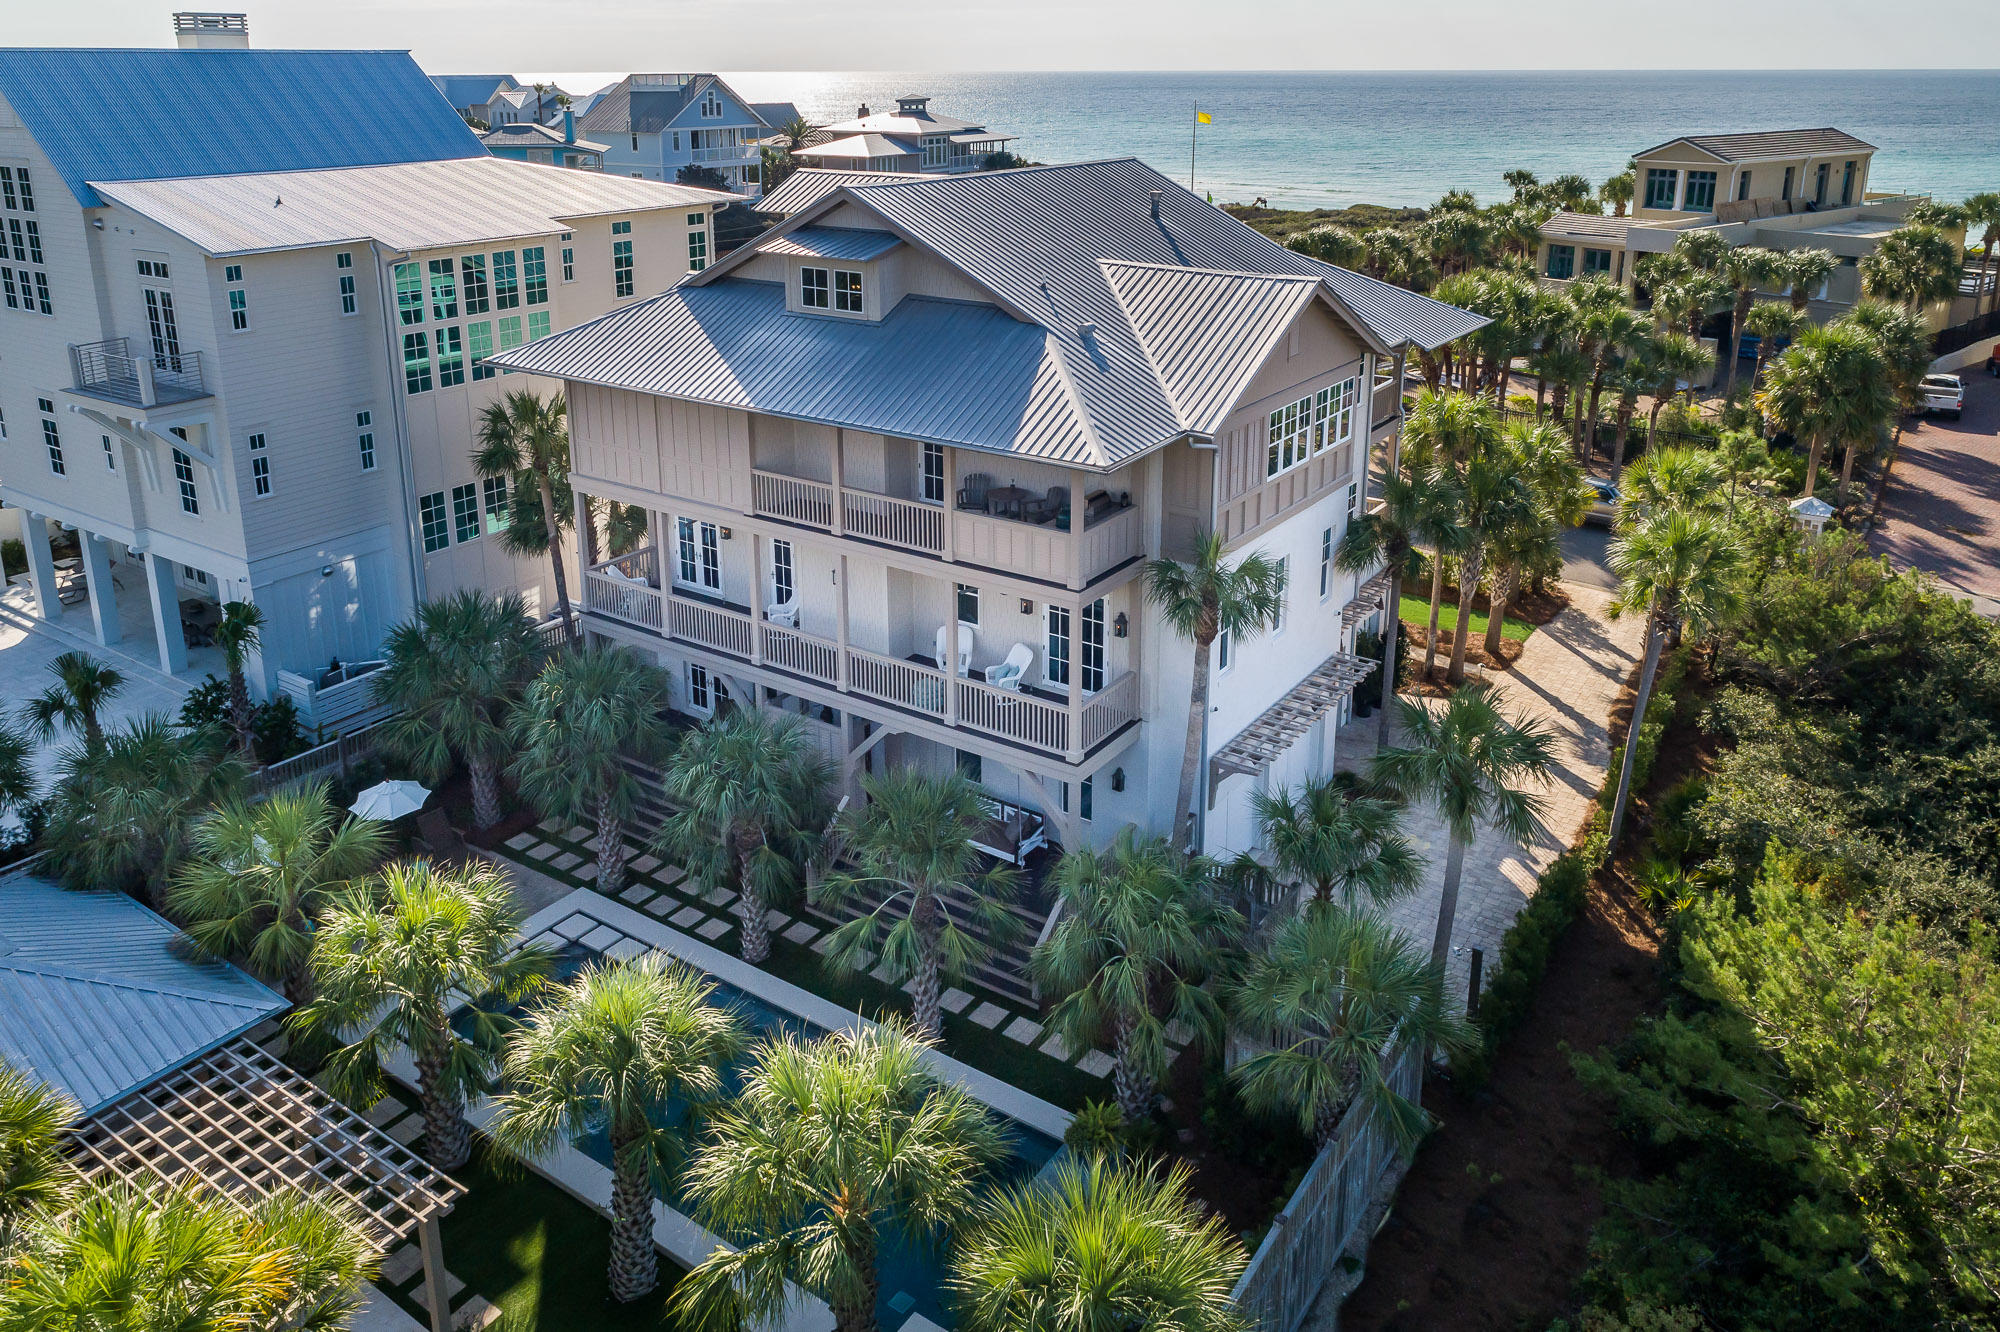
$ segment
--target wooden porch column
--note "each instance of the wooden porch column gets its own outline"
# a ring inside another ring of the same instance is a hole
[[[848,569],[846,553],[842,552],[838,558],[836,573],[837,687],[844,693],[849,689],[849,663],[848,659],[849,639]]]
[[[957,687],[960,640],[956,584],[947,580],[948,592],[945,632],[945,645],[943,719],[947,726],[956,726],[958,717]]]
[[[1068,677],[1068,720],[1066,757],[1072,762],[1078,762],[1083,758],[1081,717],[1082,701],[1081,677],[1082,671],[1081,652],[1083,627],[1082,604],[1078,604],[1070,609]],[[1081,526],[1073,521],[1073,526]]]
[[[831,530],[834,535],[844,535],[844,430],[836,428],[831,463],[832,500],[831,505]]]
[[[750,605],[752,624],[750,649],[752,664],[762,665],[764,658],[766,623],[764,611],[761,547],[763,538],[753,529],[749,534],[751,561]]]
[[[1079,591],[1084,585],[1084,489],[1087,474],[1072,470],[1069,474],[1071,484],[1070,513],[1068,588]]]
[[[948,563],[955,562],[956,554],[955,527],[956,502],[959,474],[958,449],[947,446],[944,450],[945,460],[945,476],[942,559]],[[955,610],[955,595],[954,591],[954,614]]]
[[[420,1224],[418,1235],[432,1332],[450,1332],[451,1326],[446,1272],[442,1259],[442,1245],[440,1225],[437,1216],[432,1216]]]

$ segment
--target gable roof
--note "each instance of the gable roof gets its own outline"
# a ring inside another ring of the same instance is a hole
[[[1732,162],[1875,151],[1875,146],[1835,128],[1826,128],[1683,136],[1672,139],[1634,155],[1643,157],[1683,142],[1724,162]]]
[[[713,86],[758,119],[756,108],[748,103],[714,73],[689,74],[633,74],[596,94],[588,111],[578,116],[578,130],[610,134],[657,133],[667,128],[690,105],[699,100]]]
[[[330,168],[483,156],[483,145],[406,52],[370,51],[0,49],[0,90],[75,197],[86,207],[100,206],[91,182]]]
[[[90,1114],[239,1035],[289,1006],[281,996],[225,962],[198,959],[188,951],[177,929],[123,893],[71,892],[40,878],[20,874],[0,878],[0,1058],[61,1090]]]
[[[543,235],[563,231],[569,219],[663,207],[716,206],[736,197],[723,192],[485,155],[469,159],[347,169],[96,184],[107,199],[156,221],[214,255],[249,253],[373,239],[403,251]]]
[[[497,127],[479,136],[480,142],[490,148],[563,148],[600,153],[608,151],[607,145],[579,137],[572,140],[565,140],[561,127],[544,125],[531,122],[519,122]]]
[[[797,119],[804,119],[796,103],[788,101],[782,102],[758,102],[748,103],[749,108],[764,124],[773,129],[779,129]]]
[[[922,173],[874,172],[821,168],[803,168],[795,171],[756,204],[757,211],[782,214],[788,216],[802,211],[834,191],[845,186],[922,179]]]
[[[496,92],[508,87],[518,87],[519,83],[513,76],[501,74],[480,75],[431,75],[431,81],[454,109],[478,106],[488,103]]]

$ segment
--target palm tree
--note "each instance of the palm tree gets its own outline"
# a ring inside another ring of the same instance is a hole
[[[1367,257],[1367,271],[1370,276],[1416,291],[1426,291],[1436,280],[1437,272],[1427,249],[1409,230],[1386,226],[1370,229],[1363,236]]]
[[[1758,335],[1759,344],[1751,382],[1753,390],[1760,385],[1767,365],[1778,341],[1793,339],[1803,325],[1803,316],[1786,302],[1768,301],[1754,305],[1744,319],[1745,330]]]
[[[613,894],[623,887],[628,854],[624,839],[624,825],[634,810],[642,786],[625,761],[651,762],[667,748],[668,729],[662,717],[668,705],[668,679],[658,667],[625,649],[593,643],[552,659],[526,689],[510,720],[509,737],[517,755],[510,769],[521,793],[545,818],[595,824],[597,890]]]
[[[1489,618],[1485,649],[1489,657],[1498,661],[1506,614],[1525,568],[1560,562],[1560,529],[1581,524],[1594,498],[1582,468],[1558,428],[1540,421],[1510,421],[1502,431],[1502,456],[1525,485],[1532,502],[1526,509],[1508,513],[1511,519],[1489,533],[1489,542],[1497,562],[1490,581]]]
[[[1146,567],[1147,594],[1177,635],[1193,645],[1193,671],[1186,733],[1174,817],[1174,836],[1185,845],[1191,839],[1194,798],[1208,701],[1213,645],[1220,635],[1227,634],[1238,653],[1247,639],[1274,626],[1282,616],[1285,594],[1285,566],[1256,551],[1228,564],[1225,543],[1218,533],[1198,537],[1187,563],[1162,557]]]
[[[1664,641],[1684,629],[1711,626],[1734,602],[1733,575],[1740,561],[1739,549],[1728,527],[1713,515],[1677,506],[1653,512],[1626,524],[1612,544],[1609,558],[1622,583],[1612,608],[1614,615],[1639,609],[1647,615],[1645,653],[1609,825],[1608,847],[1616,849],[1629,796],[1635,758]]]
[[[1342,268],[1357,269],[1365,262],[1367,251],[1361,236],[1348,228],[1328,225],[1316,227],[1292,235],[1286,242],[1287,248]]]
[[[1250,1322],[1229,1297],[1246,1264],[1246,1255],[1224,1222],[1190,1197],[1187,1165],[1143,1167],[1097,1159],[1088,1163],[1065,1159],[1047,1177],[1010,1190],[986,1206],[975,1227],[953,1253],[946,1284],[964,1332],[1247,1332]]]
[[[663,789],[676,808],[659,829],[653,847],[706,882],[735,886],[742,918],[741,952],[746,961],[762,964],[771,952],[767,912],[797,890],[801,867],[817,859],[817,842],[831,815],[829,796],[834,780],[829,762],[798,718],[743,707],[684,734],[665,766]]]
[[[1594,449],[1601,396],[1606,377],[1622,357],[1649,341],[1649,320],[1623,304],[1605,306],[1590,312],[1585,319],[1588,339],[1594,350],[1587,405],[1580,405],[1579,426],[1576,436],[1580,454],[1586,461]]]
[[[916,1034],[929,1041],[942,1039],[941,980],[959,981],[1017,926],[1007,904],[1016,891],[1013,871],[991,864],[973,841],[990,819],[982,791],[956,771],[941,777],[906,771],[864,779],[865,803],[842,813],[838,836],[852,870],[830,875],[817,888],[814,899],[832,907],[880,896],[874,909],[838,928],[830,937],[826,955],[840,969],[859,970],[878,954],[890,983],[911,983]]]
[[[692,1332],[716,1332],[774,1320],[788,1306],[793,1282],[830,1304],[838,1332],[878,1332],[879,1238],[886,1228],[926,1242],[963,1232],[976,1214],[976,1185],[1007,1150],[998,1125],[962,1086],[937,1081],[925,1068],[928,1044],[892,1024],[837,1032],[811,1042],[781,1034],[758,1046],[738,1097],[718,1113],[683,1185],[699,1222],[740,1247],[718,1250],[681,1281],[671,1299],[671,1310]]]
[[[1485,567],[1489,532],[1504,532],[1534,519],[1534,497],[1513,462],[1499,445],[1503,436],[1495,430],[1490,444],[1469,459],[1462,471],[1457,519],[1462,528],[1457,616],[1447,678],[1453,685],[1463,680],[1472,628],[1473,602]],[[1489,602],[1490,615],[1499,617],[1503,610]]]
[[[144,1189],[120,1183],[87,1191],[64,1215],[38,1217],[10,1264],[0,1255],[0,1332],[235,1332],[249,1328],[284,1328],[307,1332],[336,1332],[347,1327],[377,1266],[374,1247],[354,1207],[331,1193],[310,1194],[290,1189],[247,1203],[188,1185]]]
[[[1776,280],[1781,257],[1775,252],[1755,245],[1731,248],[1721,261],[1720,272],[1735,294],[1727,350],[1721,353],[1726,359],[1726,376],[1723,396],[1725,400],[1732,396],[1738,368],[1738,345],[1757,291],[1768,287]]]
[[[501,819],[499,769],[509,750],[505,716],[538,663],[538,637],[518,595],[494,599],[479,591],[463,590],[419,605],[413,617],[392,629],[384,645],[385,667],[374,676],[374,697],[399,713],[382,728],[384,741],[418,776],[434,785],[448,777],[455,759],[464,762],[471,786],[474,827],[484,830]]]
[[[1876,248],[1859,262],[1862,289],[1870,296],[1895,301],[1919,312],[1931,304],[1951,299],[1958,291],[1963,263],[1958,244],[1940,228],[1923,225],[1905,225],[1884,238]]]
[[[665,1122],[669,1104],[711,1104],[722,1092],[721,1068],[741,1049],[741,1030],[732,1012],[714,1003],[715,987],[704,975],[653,955],[629,964],[592,965],[537,1006],[507,1043],[503,1064],[504,1086],[487,1130],[497,1144],[524,1159],[539,1158],[589,1132],[607,1132],[614,1169],[609,1285],[614,1297],[624,1303],[642,1297],[657,1285],[657,1252],[653,1237],[653,1207],[659,1183],[684,1154],[686,1128]]]
[[[1615,370],[1609,384],[1618,394],[1613,411],[1614,435],[1611,465],[1611,481],[1615,487],[1622,474],[1639,397],[1656,387],[1650,363],[1655,352],[1654,337],[1648,336]]]
[[[104,736],[100,719],[103,708],[124,689],[125,679],[121,673],[79,650],[61,653],[48,664],[58,681],[25,705],[22,717],[33,735],[44,743],[53,739],[59,728],[81,736],[87,749],[95,751],[103,748]]]
[[[1465,271],[1478,263],[1490,251],[1491,237],[1485,221],[1473,210],[1454,208],[1433,209],[1431,216],[1420,227],[1421,240],[1428,246],[1433,261],[1442,275],[1447,276]]]
[[[458,1169],[470,1156],[470,1128],[463,1113],[467,1098],[486,1090],[501,1023],[487,1009],[515,1005],[538,989],[549,962],[545,949],[515,943],[520,921],[506,880],[495,866],[481,862],[448,872],[422,860],[391,864],[381,875],[378,885],[348,893],[322,916],[311,953],[311,981],[316,997],[290,1016],[296,1036],[312,1050],[332,1047],[326,1066],[332,1090],[353,1105],[372,1106],[386,1092],[382,1061],[399,1048],[408,1050],[415,1064],[426,1156],[442,1170]],[[453,1009],[470,998],[468,1035],[452,1024]]]
[[[38,785],[31,764],[36,747],[24,734],[0,719],[0,814],[11,812],[25,812],[35,801]]]
[[[1250,955],[1240,981],[1229,990],[1229,1007],[1236,1026],[1263,1049],[1230,1070],[1248,1105],[1259,1112],[1292,1115],[1322,1148],[1332,1141],[1349,1104],[1368,1105],[1405,1151],[1413,1151],[1431,1123],[1420,1103],[1397,1092],[1388,1082],[1388,1060],[1406,1044],[1460,1056],[1477,1042],[1472,1025],[1452,1012],[1446,998],[1443,968],[1378,915],[1339,907],[1317,906],[1283,924],[1266,946]]]
[[[190,858],[177,874],[167,904],[195,943],[214,954],[244,959],[256,975],[279,984],[295,1004],[309,998],[308,966],[316,920],[334,900],[380,862],[389,845],[385,824],[343,816],[323,781],[298,790],[280,790],[253,806],[236,798],[200,820],[194,828]]]
[[[1864,301],[1858,304],[1840,320],[1862,329],[1874,340],[1888,373],[1896,404],[1888,457],[1881,474],[1884,481],[1898,449],[1906,418],[1921,403],[1921,386],[1933,360],[1933,338],[1922,314],[1877,301]],[[1836,504],[1844,506],[1856,449],[1850,447],[1843,462]]]
[[[1786,288],[1792,309],[1803,317],[1813,293],[1828,281],[1838,262],[1829,251],[1818,249],[1795,249],[1782,252],[1775,272]]]
[[[1695,445],[1664,447],[1648,453],[1629,472],[1619,500],[1617,522],[1629,525],[1674,507],[1691,510],[1720,507],[1725,501],[1717,493],[1725,478],[1724,465],[1717,450]]]
[[[1613,216],[1623,218],[1634,196],[1635,184],[1635,170],[1629,164],[1626,170],[1610,177],[1599,187],[1599,196],[1613,208]]]
[[[17,1229],[35,1216],[60,1205],[76,1177],[63,1151],[65,1135],[79,1116],[79,1107],[64,1094],[0,1060],[0,1257],[9,1253]]]
[[[1700,331],[1710,312],[1721,307],[1731,299],[1731,289],[1722,278],[1710,273],[1695,271],[1675,281],[1657,285],[1653,291],[1653,307],[1663,329],[1684,329],[1689,337],[1699,339]]]
[[[1813,495],[1821,456],[1828,441],[1854,440],[1877,429],[1894,407],[1882,351],[1866,331],[1851,324],[1836,323],[1805,328],[1784,354],[1769,366],[1765,386],[1757,400],[1762,414],[1778,427],[1811,440],[1802,495]]]
[[[1453,531],[1449,506],[1443,503],[1436,472],[1427,465],[1409,466],[1418,460],[1414,455],[1398,473],[1384,479],[1379,490],[1379,508],[1350,520],[1335,559],[1342,570],[1357,573],[1381,565],[1390,578],[1384,605],[1384,657],[1381,670],[1381,720],[1378,733],[1378,748],[1389,743],[1390,705],[1395,698],[1396,657],[1400,636],[1402,583],[1418,544],[1448,541]]]
[[[1114,1096],[1129,1122],[1151,1114],[1155,1086],[1166,1070],[1165,1022],[1176,1019],[1198,1034],[1219,1031],[1220,1011],[1205,985],[1223,946],[1238,937],[1242,922],[1211,890],[1212,866],[1201,858],[1188,858],[1158,837],[1141,842],[1129,825],[1107,851],[1082,848],[1065,853],[1050,879],[1063,907],[1058,925],[1031,955],[1030,972],[1040,990],[1058,999],[1048,1022],[1073,1049],[1088,1049],[1108,1040],[1114,1061]]]
[[[558,607],[567,631],[574,637],[575,625],[563,561],[561,510],[557,508],[556,491],[559,484],[566,486],[570,460],[566,400],[558,395],[545,398],[528,389],[516,389],[481,412],[477,449],[471,461],[481,477],[506,476],[510,481],[524,473],[532,477],[539,501],[547,551],[550,555]]]
[[[1645,369],[1650,378],[1653,403],[1649,411],[1647,442],[1649,449],[1657,447],[1658,421],[1661,412],[1683,383],[1691,384],[1713,366],[1713,353],[1694,337],[1675,331],[1655,333],[1650,340]]]
[[[1997,257],[1996,246],[2000,246],[2000,192],[1983,192],[1970,197],[1962,204],[1968,228],[1977,227],[1982,230],[1981,285],[1982,300],[1989,311],[2000,301],[2000,286],[1995,283],[1994,267]],[[1995,291],[1995,295],[1983,295],[1990,290]]]
[[[1671,253],[1685,262],[1689,270],[1700,273],[1716,273],[1721,271],[1730,247],[1723,235],[1718,231],[1706,228],[1694,228],[1677,234]]]
[[[1371,770],[1373,779],[1404,797],[1426,799],[1437,806],[1449,835],[1442,894],[1431,960],[1440,967],[1445,964],[1454,923],[1464,856],[1480,820],[1491,822],[1513,842],[1524,846],[1533,835],[1542,800],[1516,789],[1521,781],[1546,779],[1554,764],[1553,737],[1545,725],[1525,716],[1508,718],[1485,687],[1468,683],[1454,692],[1442,708],[1435,711],[1407,700],[1399,703],[1406,744],[1376,755]]]
[[[58,758],[58,775],[43,840],[50,870],[68,886],[82,888],[142,887],[148,903],[159,909],[167,883],[187,852],[191,832],[200,813],[226,802],[243,788],[247,774],[242,764],[228,753],[222,737],[208,730],[185,733],[161,714],[147,714],[106,735],[100,748],[71,747]]]
[[[249,760],[254,757],[253,734],[254,711],[246,676],[248,656],[259,647],[260,631],[266,618],[261,607],[243,600],[224,603],[221,619],[214,632],[214,643],[225,653],[230,723],[239,751]]]
[[[1384,903],[1409,894],[1420,884],[1424,862],[1401,832],[1401,808],[1388,801],[1350,794],[1342,785],[1331,779],[1310,779],[1293,788],[1253,793],[1253,806],[1261,844],[1267,848],[1279,879],[1304,891],[1311,903],[1328,904],[1337,899],[1350,906],[1363,895],[1372,903]]]

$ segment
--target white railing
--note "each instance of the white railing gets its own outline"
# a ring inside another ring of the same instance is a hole
[[[941,554],[944,548],[943,531],[946,510],[940,506],[898,499],[862,491],[842,490],[844,528],[848,534],[928,554]]]
[[[944,675],[935,669],[850,647],[848,651],[849,692],[934,716],[942,716],[944,709]]]
[[[1137,674],[1129,671],[1121,674],[1084,702],[1081,709],[1081,733],[1080,748],[1087,752],[1113,734],[1121,727],[1138,718],[1140,704]]]
[[[1083,535],[1082,576],[1085,583],[1143,553],[1143,535],[1137,506],[1128,506],[1086,525]]]
[[[1005,690],[980,682],[961,678],[956,683],[960,726],[1060,754],[1068,752],[1071,732],[1069,708],[1063,704],[1050,702],[1019,691]]]
[[[647,547],[585,570],[583,577],[583,604],[586,611],[661,633],[665,625],[664,596],[654,584],[656,564],[654,549]]]
[[[746,162],[752,160],[753,154],[757,151],[755,145],[747,144],[738,144],[712,148],[691,149],[692,160],[698,163],[723,162]]]
[[[837,643],[800,631],[763,621],[759,626],[762,635],[764,661],[770,666],[828,684],[837,682],[839,649]]]
[[[710,647],[744,658],[750,657],[753,620],[749,614],[676,595],[669,598],[669,618],[668,631],[672,637]]]
[[[278,672],[277,689],[292,700],[302,720],[322,733],[343,732],[372,724],[389,715],[392,710],[374,699],[375,674],[387,663],[378,661],[350,663],[345,667],[346,678],[335,684],[320,686],[315,679],[284,670]]]
[[[836,493],[831,485],[760,470],[752,470],[754,512],[760,516],[771,517],[831,531]]]

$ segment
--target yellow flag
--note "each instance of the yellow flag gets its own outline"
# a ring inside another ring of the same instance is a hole
[[[1212,124],[1212,118],[1209,113],[1197,111],[1196,116],[1197,123],[1205,125]]]

